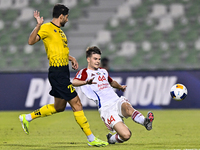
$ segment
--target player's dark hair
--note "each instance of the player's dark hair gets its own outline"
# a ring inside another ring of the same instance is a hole
[[[86,51],[86,58],[91,57],[92,54],[97,54],[101,55],[101,51],[98,47],[94,46],[92,47],[88,47]]]
[[[62,4],[56,4],[53,9],[53,15],[52,13],[53,17],[54,18],[58,18],[62,13],[64,16],[67,15],[69,12],[69,8]]]

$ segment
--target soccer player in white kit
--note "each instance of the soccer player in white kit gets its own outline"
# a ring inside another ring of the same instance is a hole
[[[128,128],[123,121],[124,116],[126,118],[131,117],[133,121],[142,125],[146,127],[147,131],[152,129],[152,123],[154,119],[154,116],[152,112],[148,112],[146,119],[139,111],[135,110],[126,98],[122,96],[120,97],[114,92],[113,88],[116,88],[122,91],[125,91],[127,85],[121,85],[111,78],[108,73],[106,69],[100,68],[101,56],[101,52],[99,48],[95,46],[93,47],[88,47],[86,51],[86,56],[88,64],[88,67],[80,70],[76,75],[72,82],[73,86],[81,86],[82,91],[88,98],[93,100],[97,103],[100,116],[109,130],[118,132],[113,135],[110,132],[107,136],[108,142],[110,144],[118,143],[122,143],[128,140],[131,136],[131,132]]]

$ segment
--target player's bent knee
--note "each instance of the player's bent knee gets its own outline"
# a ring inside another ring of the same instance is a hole
[[[125,141],[129,140],[132,134],[130,131],[125,133],[122,135],[123,140]]]
[[[63,112],[65,109],[65,107],[55,107],[56,112]]]

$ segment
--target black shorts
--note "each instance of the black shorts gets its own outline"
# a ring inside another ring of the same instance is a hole
[[[49,81],[52,87],[52,90],[48,93],[51,95],[57,98],[61,98],[66,100],[67,101],[71,100],[72,99],[77,96],[77,93],[74,88],[71,82],[70,83],[70,79],[69,66],[63,66],[61,67],[51,67],[50,66],[48,75]]]

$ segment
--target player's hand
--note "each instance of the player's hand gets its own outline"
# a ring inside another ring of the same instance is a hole
[[[72,68],[72,69],[77,70],[79,66],[78,67],[78,63],[76,59],[75,58],[71,60]]]
[[[125,91],[127,86],[126,85],[122,85],[120,89],[120,90],[124,92]]]
[[[42,16],[41,18],[40,15],[40,11],[39,13],[36,9],[36,11],[34,11],[34,17],[36,20],[38,25],[42,25],[44,21]]]
[[[93,78],[86,81],[86,84],[97,84],[97,82],[93,82],[94,78],[93,76]]]

